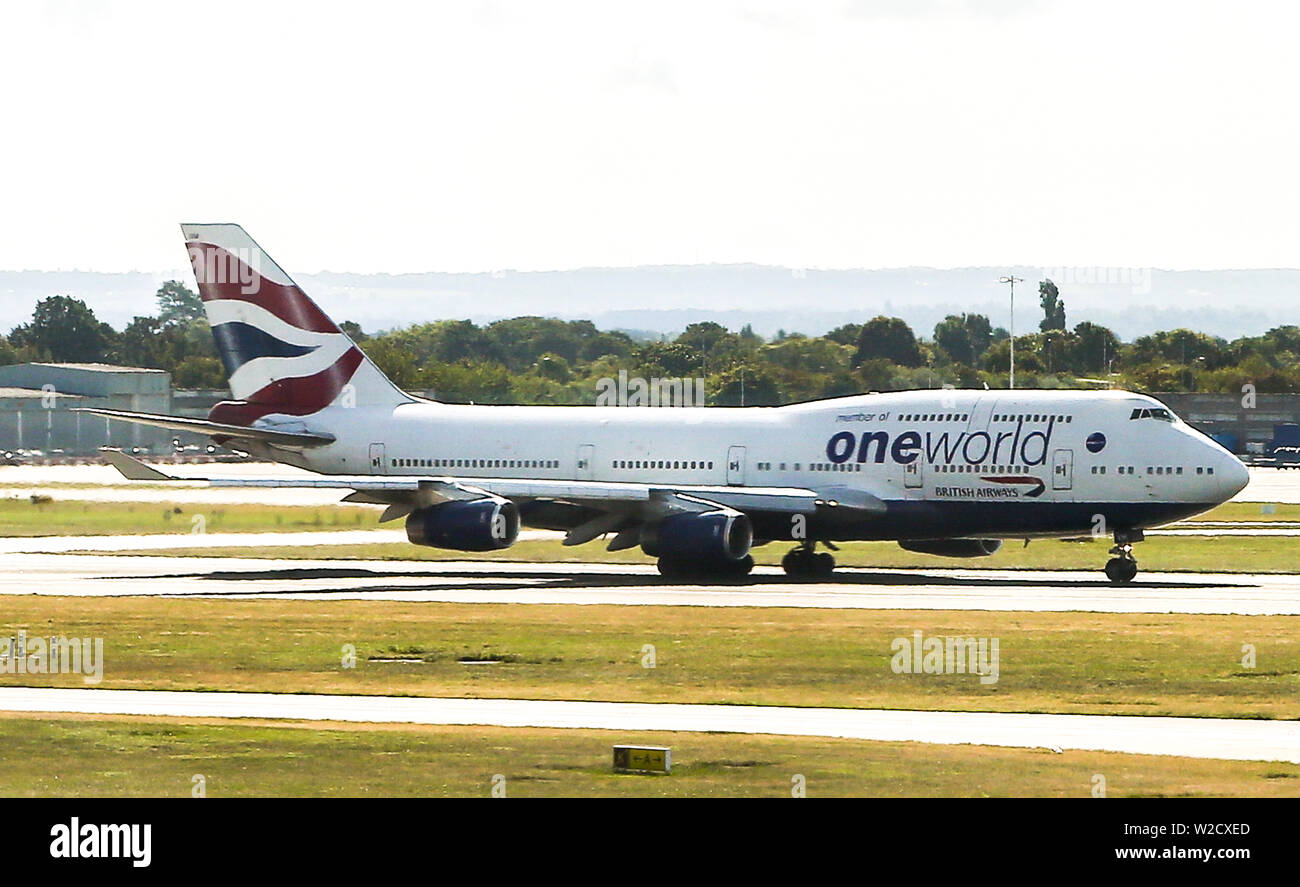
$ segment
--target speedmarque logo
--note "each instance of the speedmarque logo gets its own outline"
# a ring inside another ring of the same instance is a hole
[[[51,827],[50,834],[53,839],[50,845],[50,856],[57,859],[71,859],[130,858],[134,867],[149,867],[151,860],[151,824],[81,824],[78,817],[72,817],[69,824],[57,824]]]

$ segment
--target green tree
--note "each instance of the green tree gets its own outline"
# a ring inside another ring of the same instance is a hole
[[[227,379],[222,365],[218,357],[202,355],[189,355],[170,367],[173,387],[181,389],[221,389],[227,387]]]
[[[702,374],[698,353],[681,343],[652,342],[643,346],[636,356],[638,372],[631,374],[641,376],[648,379],[655,377],[696,377]]]
[[[835,328],[829,331],[824,338],[842,345],[856,346],[862,331],[863,324],[849,323]]]
[[[163,283],[156,292],[156,299],[159,311],[158,318],[162,326],[185,324],[205,319],[205,311],[201,297],[177,280],[170,280]]]
[[[581,356],[584,361],[595,361],[608,356],[627,358],[636,351],[636,342],[624,332],[600,332],[583,343]]]
[[[572,376],[569,362],[563,356],[548,352],[539,357],[535,366],[536,374],[543,378],[555,382],[568,382]]]
[[[381,336],[369,341],[364,350],[367,355],[396,386],[405,390],[409,390],[422,387],[422,374],[412,353],[393,337]]]
[[[1102,374],[1110,372],[1112,363],[1118,358],[1121,344],[1117,336],[1109,328],[1087,321],[1083,321],[1076,325],[1071,350],[1066,358],[1069,369],[1076,374]]]
[[[976,366],[993,341],[993,333],[989,320],[985,315],[964,313],[960,315],[949,315],[935,327],[934,341],[953,362],[971,367]]]
[[[575,362],[581,358],[585,345],[600,333],[590,321],[571,321],[535,316],[524,316],[494,322],[486,327],[483,332],[490,346],[490,350],[470,357],[489,358],[500,361],[513,370],[521,371],[535,364],[542,355],[549,353],[563,357],[566,361]]]
[[[1039,326],[1041,331],[1046,332],[1052,330],[1066,330],[1066,324],[1065,303],[1060,297],[1058,288],[1049,278],[1040,282],[1039,288],[1040,300],[1044,313],[1044,317]]]
[[[9,336],[12,345],[25,346],[55,362],[99,362],[106,359],[116,340],[116,333],[109,325],[98,320],[91,309],[81,300],[66,295],[57,295],[41,300],[36,305],[31,323],[15,328]]]
[[[163,369],[172,369],[166,341],[163,334],[163,324],[159,318],[136,316],[124,329],[118,338],[117,346],[114,357],[117,362],[125,365]]]
[[[752,351],[752,343],[748,346],[737,336],[729,331],[726,327],[714,322],[700,322],[691,324],[676,338],[675,344],[690,350],[695,356],[695,374],[706,370],[710,375],[736,363],[748,351]]]
[[[432,366],[426,371],[425,380],[437,399],[450,402],[503,404],[513,402],[512,372],[502,364],[485,361],[463,361]]]
[[[711,404],[721,406],[769,406],[781,404],[784,399],[776,379],[766,367],[742,364],[731,367],[711,378],[708,390]]]
[[[878,316],[863,326],[858,338],[853,363],[854,367],[868,360],[883,359],[904,367],[918,367],[924,364],[924,359],[913,331],[902,318]]]
[[[352,321],[344,321],[339,324],[340,330],[350,338],[354,343],[359,344],[365,342],[369,338],[360,325]]]

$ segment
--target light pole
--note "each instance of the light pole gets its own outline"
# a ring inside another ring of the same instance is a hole
[[[1015,368],[1014,359],[1014,286],[1015,282],[1023,282],[1023,279],[1016,277],[1013,274],[999,278],[999,283],[1008,283],[1010,286],[1010,361],[1009,388],[1014,390],[1014,372]]]

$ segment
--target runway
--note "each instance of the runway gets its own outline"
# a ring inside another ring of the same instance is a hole
[[[661,578],[651,566],[577,563],[535,564],[488,561],[310,561],[276,562],[253,558],[163,557],[37,554],[0,554],[0,594],[95,596],[122,595],[478,603],[579,604],[886,609],[1300,615],[1300,575],[1145,573],[1128,586],[1113,587],[1099,573],[954,569],[839,569],[833,581],[791,581],[777,568],[758,568],[745,582],[710,586],[678,583]]]
[[[672,704],[208,692],[12,688],[0,689],[0,710],[47,713],[58,712],[160,716],[281,719],[292,720],[599,729],[629,731],[719,732],[850,738],[868,740],[1080,750],[1300,763],[1300,726],[1299,722],[1195,718],[913,711]]]

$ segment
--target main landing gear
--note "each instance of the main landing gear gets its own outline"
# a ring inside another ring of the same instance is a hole
[[[1124,584],[1133,580],[1138,572],[1138,564],[1133,554],[1133,543],[1142,541],[1145,537],[1141,530],[1115,531],[1115,544],[1108,552],[1114,556],[1105,564],[1105,573],[1111,582],[1117,584]]]
[[[815,553],[815,541],[807,541],[789,552],[782,558],[782,567],[787,575],[797,578],[825,578],[831,575],[835,566],[835,560],[830,553]]]

